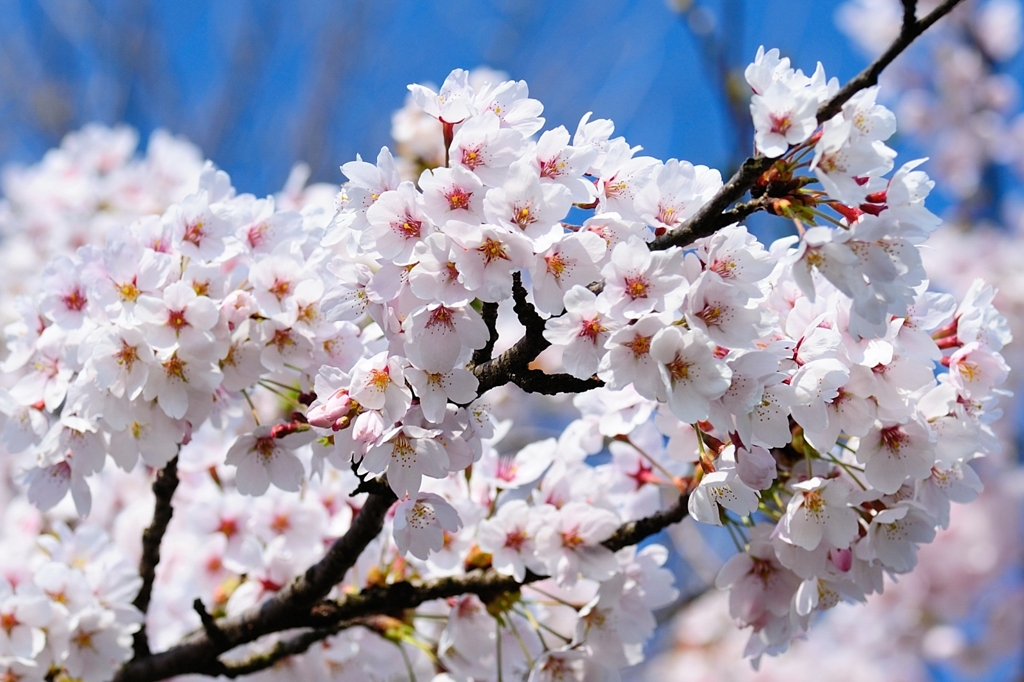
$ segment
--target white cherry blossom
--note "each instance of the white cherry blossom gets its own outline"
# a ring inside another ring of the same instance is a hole
[[[420,559],[426,559],[428,555],[441,549],[444,543],[444,533],[458,531],[462,523],[455,509],[440,496],[432,493],[422,493],[399,502],[395,510],[394,537],[400,554],[408,553]]]

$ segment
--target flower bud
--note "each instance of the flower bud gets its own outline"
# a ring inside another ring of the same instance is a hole
[[[306,416],[310,425],[322,428],[331,428],[338,420],[347,415],[351,408],[352,400],[346,389],[339,389],[321,404],[316,404],[310,407]]]

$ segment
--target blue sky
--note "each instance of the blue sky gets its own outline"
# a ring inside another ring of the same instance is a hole
[[[563,124],[572,129],[587,110],[616,122],[617,132],[658,158],[678,157],[722,168],[736,157],[737,143],[715,90],[717,75],[706,69],[693,34],[667,3],[657,0],[620,0],[547,2],[456,0],[417,2],[235,1],[142,3],[131,0],[0,0],[0,161],[33,162],[65,132],[90,121],[127,122],[146,134],[158,126],[189,137],[233,177],[239,189],[265,195],[281,186],[293,161],[310,161],[316,180],[341,181],[337,166],[358,154],[371,155],[389,141],[390,113],[402,103],[408,82],[441,82],[452,68],[487,65],[529,82],[532,95],[545,103],[548,126]],[[834,2],[724,0],[704,3],[713,11],[714,31],[724,36],[728,64],[743,67],[759,45],[776,46],[807,71],[821,59],[830,73],[846,79],[865,64],[833,26]]]

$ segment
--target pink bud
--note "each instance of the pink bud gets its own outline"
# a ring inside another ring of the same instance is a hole
[[[270,439],[277,439],[284,438],[292,434],[308,431],[311,427],[305,422],[294,421],[292,422],[275,424],[271,429],[269,435]]]
[[[371,410],[362,413],[357,417],[353,426],[353,437],[355,440],[368,443],[377,440],[383,432],[384,426],[382,418],[379,412]]]
[[[852,566],[852,551],[848,548],[844,549],[832,548],[829,552],[829,559],[836,568],[842,572],[848,572]]]
[[[254,297],[248,292],[241,290],[236,290],[227,295],[222,303],[220,308],[222,317],[226,319],[231,325],[237,325],[254,313],[258,311],[258,305]]]
[[[321,404],[315,404],[308,409],[306,416],[307,420],[310,425],[322,428],[331,428],[336,422],[350,411],[352,400],[346,389],[339,389]]]
[[[831,202],[829,205],[844,217],[850,223],[856,222],[859,218],[863,211],[857,208],[844,205],[838,202]]]

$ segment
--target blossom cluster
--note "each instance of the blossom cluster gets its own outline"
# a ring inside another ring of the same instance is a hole
[[[5,168],[0,178],[0,252],[7,274],[2,283],[5,297],[28,292],[25,286],[39,271],[35,269],[58,255],[68,255],[82,245],[100,243],[108,229],[146,215],[159,214],[191,192],[203,164],[201,152],[192,144],[159,130],[151,135],[144,158],[133,157],[138,143],[138,133],[125,126],[109,128],[93,124],[66,136],[59,148],[51,150],[39,164],[28,168],[14,166]],[[5,310],[4,321],[10,320]]]
[[[20,570],[28,574],[0,576],[0,667],[6,679],[40,679],[50,671],[62,671],[68,678],[94,682],[109,679],[113,670],[132,656],[132,636],[142,621],[142,613],[131,603],[142,584],[136,566],[112,543],[106,533],[96,525],[81,525],[73,531],[63,524],[56,524],[51,533],[39,537],[39,547],[28,553]]]
[[[1002,212],[1013,222],[1010,206],[992,206],[993,177],[1006,176],[1005,169],[1011,170],[1016,179],[1024,177],[1024,115],[1020,114],[1021,87],[1009,70],[1024,41],[1024,13],[1018,0],[969,1],[909,49],[908,58],[899,60],[882,75],[882,83],[909,141],[932,159],[931,166],[944,195],[960,203],[957,211],[949,214],[955,223],[995,217]],[[883,51],[898,29],[899,21],[888,22],[902,13],[902,4],[896,0],[848,0],[837,9],[837,24],[856,47],[873,57]],[[924,10],[937,3],[922,3]],[[978,210],[987,205],[996,211]]]
[[[583,118],[572,135],[561,126],[543,132],[542,107],[522,81],[479,82],[458,69],[436,90],[410,85],[412,101],[439,125],[416,128],[441,136],[446,163],[405,181],[390,150],[345,164],[336,210],[295,190],[295,200],[238,194],[226,174],[206,164],[192,192],[160,213],[110,227],[104,241],[55,258],[43,271],[37,295],[22,297],[7,336],[4,442],[29,499],[42,510],[72,506],[83,517],[93,509],[93,490],[120,470],[160,469],[178,456],[186,505],[168,530],[167,546],[201,547],[202,563],[161,575],[149,635],[167,646],[199,624],[186,606],[196,596],[217,614],[237,614],[286,586],[352,525],[367,498],[344,496],[378,474],[397,499],[381,536],[365,551],[334,594],[405,580],[467,575],[484,568],[525,585],[502,600],[465,596],[419,606],[422,622],[382,621],[342,632],[293,665],[307,677],[350,663],[353,676],[386,664],[390,643],[413,644],[436,655],[450,679],[594,679],[640,661],[655,624],[653,611],[676,598],[663,547],[608,547],[623,526],[687,501],[693,519],[731,528],[742,551],[724,566],[717,582],[730,590],[732,616],[752,631],[748,656],[779,652],[807,628],[811,614],[882,589],[881,576],[912,570],[918,547],[949,521],[949,503],[971,501],[981,487],[969,461],[997,447],[991,428],[1007,367],[999,352],[1010,334],[980,282],[961,301],[929,291],[918,248],[940,221],[923,206],[932,185],[915,160],[893,171],[895,153],[884,144],[896,122],[868,88],[819,127],[816,111],[837,89],[820,68],[809,78],[774,51],[761,50],[747,71],[758,150],[776,162],[751,190],[755,202],[795,223],[799,234],[766,247],[738,223],[686,246],[660,247],[723,187],[719,171],[687,162],[639,156],[606,119]],[[540,360],[580,413],[557,437],[505,447],[512,425],[480,399],[482,379],[521,344],[493,359],[511,305],[528,330],[538,319],[551,352]],[[0,666],[33,680],[70,654],[42,658],[0,653]],[[403,650],[402,661],[413,676],[433,674],[430,658]],[[196,560],[194,549],[160,565]]]
[[[42,272],[42,295],[18,302],[22,320],[9,325],[4,397],[6,468],[23,485],[29,499],[44,510],[60,505],[70,491],[76,513],[120,526],[148,500],[134,478],[130,486],[106,465],[108,453],[118,469],[146,477],[138,462],[158,469],[179,453],[183,484],[175,505],[188,510],[168,530],[162,576],[149,615],[149,637],[166,647],[199,625],[196,614],[180,608],[198,594],[215,613],[236,613],[280,589],[320,556],[325,543],[346,533],[365,496],[346,498],[358,482],[345,467],[323,470],[335,450],[327,441],[310,444],[312,433],[291,421],[276,429],[257,421],[295,419],[300,395],[314,386],[308,367],[354,368],[359,357],[373,358],[384,345],[379,331],[363,317],[361,326],[320,313],[327,267],[310,257],[331,214],[307,203],[301,213],[276,209],[285,199],[236,196],[224,174],[209,167],[194,179],[199,190],[165,212],[110,230],[105,246],[87,246],[57,259]],[[446,559],[434,551],[431,564],[409,564],[398,553],[422,557],[454,540],[450,533],[443,538],[433,516],[451,522],[448,504],[469,497],[453,476],[395,510],[394,538],[355,569],[349,585],[362,588],[376,574],[395,577],[442,575],[460,563],[454,549]],[[620,576],[602,603],[603,609],[624,599],[643,603],[635,618],[643,627],[630,635],[630,661],[638,660],[640,644],[655,628],[649,611],[674,599],[663,551],[653,547],[641,552],[578,548]],[[332,640],[311,665],[333,666],[354,645],[360,651],[353,674],[377,669],[394,644],[375,634],[346,633]],[[3,657],[4,672],[38,680],[69,656],[66,643],[39,627],[45,652]],[[22,507],[26,520],[4,537],[6,546],[30,547],[35,534],[55,532],[52,522]],[[475,476],[476,486],[514,487],[490,440],[485,446],[493,471]],[[488,415],[479,410],[462,412],[479,434],[461,441],[481,458],[491,427]],[[578,530],[579,542],[600,543],[619,523],[608,511],[597,526]],[[107,678],[130,654],[130,638],[119,637],[117,655],[87,674]],[[506,650],[503,665],[526,672],[544,650],[539,637],[533,638],[528,661]],[[23,571],[28,549],[3,561],[9,579],[32,580]],[[597,583],[583,580],[574,596],[581,609],[596,600]],[[572,634],[577,610],[540,617]],[[463,617],[488,618],[474,597],[454,611]],[[463,656],[459,637],[441,658]],[[526,629],[537,619],[531,614],[511,621]],[[13,629],[33,620],[23,613],[9,621]],[[255,509],[242,495],[262,494]],[[127,593],[138,589],[138,577],[125,583]],[[58,517],[68,517],[67,502],[56,509]],[[224,441],[240,430],[248,431],[233,443]],[[104,491],[94,507],[92,490]],[[414,667],[429,662],[413,655]],[[251,399],[253,411],[238,409]],[[78,676],[70,663],[63,671]]]
[[[1006,578],[1018,565],[1021,546],[1019,519],[1020,502],[1019,477],[1016,472],[992,468],[989,461],[981,474],[987,486],[977,502],[952,508],[949,528],[937,534],[935,542],[921,548],[918,567],[895,582],[887,579],[884,594],[872,596],[865,604],[841,604],[816,620],[806,640],[794,642],[786,655],[764,660],[756,672],[739,657],[747,641],[729,616],[728,594],[711,590],[690,605],[667,627],[672,643],[645,664],[642,679],[676,682],[810,680],[825,678],[838,681],[863,679],[865,672],[876,680],[926,682],[946,673],[958,677],[981,676],[1019,651],[1024,622],[1021,612],[1022,593],[1017,585],[1006,585]],[[693,532],[672,532],[675,542],[694,545]],[[992,599],[994,584],[998,585],[998,599]],[[701,556],[715,555],[707,547]],[[984,618],[984,632],[976,630]],[[689,553],[700,549],[688,546]]]

